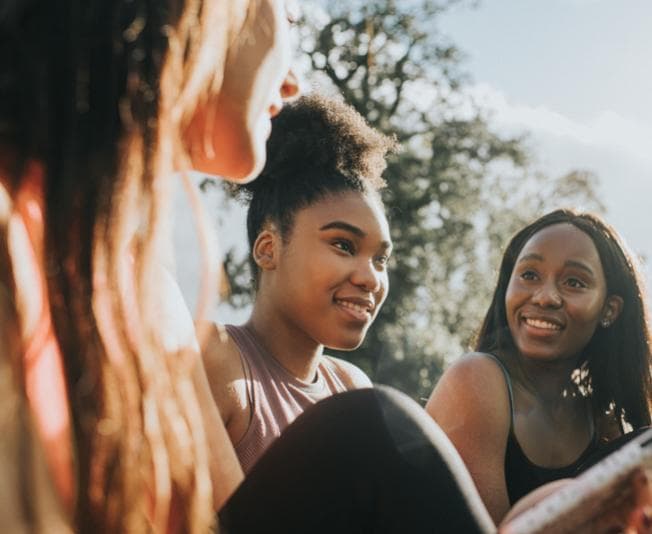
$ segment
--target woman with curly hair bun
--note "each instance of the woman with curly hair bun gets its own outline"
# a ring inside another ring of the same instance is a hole
[[[385,299],[388,289],[387,266],[391,249],[389,230],[378,190],[384,185],[385,154],[394,147],[394,141],[371,128],[353,108],[338,100],[312,95],[287,105],[273,121],[266,166],[256,181],[238,187],[249,202],[247,223],[256,294],[250,319],[242,326],[226,325],[226,337],[216,324],[204,360],[213,394],[245,472],[249,471],[261,454],[304,409],[329,395],[372,385],[363,371],[346,361],[324,355],[324,348],[352,350],[359,346]]]

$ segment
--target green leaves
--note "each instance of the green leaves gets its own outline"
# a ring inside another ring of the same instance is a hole
[[[328,1],[303,3],[304,17],[299,28],[304,63],[310,65],[309,82],[321,91],[339,92],[376,128],[397,136],[404,150],[392,158],[384,175],[389,184],[384,194],[395,246],[391,267],[389,296],[363,346],[353,353],[341,355],[362,367],[374,381],[391,384],[418,399],[428,396],[446,361],[458,357],[468,346],[488,304],[502,250],[513,233],[527,221],[569,200],[597,210],[603,208],[594,191],[595,177],[589,173],[577,171],[555,181],[532,170],[523,136],[510,137],[495,132],[481,110],[468,95],[469,76],[461,69],[462,52],[437,29],[438,16],[456,2],[435,2],[427,0]]]

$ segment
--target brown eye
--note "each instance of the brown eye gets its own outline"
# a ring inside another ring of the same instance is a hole
[[[532,270],[528,270],[521,273],[520,276],[521,279],[529,281],[535,280],[538,278],[536,273]]]
[[[586,288],[587,286],[588,285],[581,280],[577,278],[573,277],[567,279],[566,283],[569,287],[576,288]]]
[[[339,239],[332,242],[333,246],[338,249],[342,251],[351,255],[355,254],[355,249],[353,244],[349,240]]]

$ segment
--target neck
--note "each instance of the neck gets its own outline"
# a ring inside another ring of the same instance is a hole
[[[318,365],[323,352],[323,346],[311,338],[295,324],[289,323],[275,310],[269,310],[257,302],[249,320],[247,326],[253,329],[258,339],[269,353],[290,373],[298,379],[309,383],[315,379]]]
[[[519,356],[518,359],[521,372],[522,380],[524,386],[536,395],[547,402],[561,401],[568,398],[577,391],[577,387],[571,377],[573,372],[577,367],[577,363],[575,360],[549,361],[540,361],[524,358]]]

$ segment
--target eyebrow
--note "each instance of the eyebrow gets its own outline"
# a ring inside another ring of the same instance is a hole
[[[320,231],[324,231],[332,229],[337,229],[345,231],[350,233],[360,238],[366,237],[368,235],[363,230],[356,226],[351,224],[344,221],[337,220],[328,223],[319,228]],[[381,248],[390,249],[394,245],[389,241],[381,241]]]
[[[565,262],[565,266],[578,268],[594,276],[594,273],[592,269],[584,263],[579,261],[573,260],[569,260]],[[522,257],[518,262],[519,263],[533,260],[542,261],[545,259],[540,254],[534,253],[530,253]]]
[[[583,263],[578,261],[570,260],[566,262],[567,267],[568,266],[575,267],[585,271],[591,275],[592,276],[594,276],[593,270],[590,267]]]
[[[543,257],[539,254],[535,253],[530,253],[525,255],[518,260],[518,264],[519,263],[532,260],[543,261]]]

